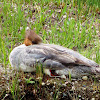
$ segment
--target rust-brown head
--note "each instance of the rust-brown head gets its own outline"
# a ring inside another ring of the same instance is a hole
[[[34,30],[27,29],[25,35],[26,33],[25,37],[24,44],[27,46],[35,44],[38,44],[42,42],[42,38],[41,40],[40,36],[37,35]]]

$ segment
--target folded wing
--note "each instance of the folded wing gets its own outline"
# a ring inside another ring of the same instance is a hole
[[[99,66],[98,64],[93,61],[86,58],[80,54],[74,51],[60,46],[47,44],[43,44],[39,45],[33,45],[26,48],[22,51],[20,55],[23,57],[20,57],[23,63],[25,63],[28,67],[29,65],[32,66],[37,63],[41,63],[47,68],[56,70],[57,69],[62,69],[68,67],[68,65],[79,65],[92,66],[94,67]]]

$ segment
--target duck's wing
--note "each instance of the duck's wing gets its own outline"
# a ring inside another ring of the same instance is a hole
[[[100,65],[99,65],[95,62],[94,61],[87,58],[77,52],[72,50],[58,45],[50,44],[43,44],[48,46],[52,48],[53,48],[58,51],[60,51],[64,53],[66,56],[66,54],[70,56],[69,58],[70,60],[70,57],[73,57],[75,62],[75,64],[83,65],[95,67],[100,67]],[[63,56],[63,55],[62,54],[62,56]]]
[[[72,64],[77,64],[89,66],[90,65],[83,60],[80,60],[79,57],[77,57],[80,56],[84,57],[78,53],[79,54],[76,58],[76,56],[72,55],[68,52],[67,53],[67,49],[63,50],[62,51],[60,46],[60,49],[54,45],[55,46],[45,45],[33,45],[31,46],[30,46],[24,49],[24,51],[22,53],[23,57],[20,58],[24,58],[23,61],[28,67],[29,65],[32,66],[37,63],[42,63],[46,68],[53,69],[61,69],[66,67],[67,65]]]

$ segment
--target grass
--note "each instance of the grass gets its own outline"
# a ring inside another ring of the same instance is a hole
[[[16,73],[15,77],[12,78],[12,80],[9,80],[12,82],[8,84],[10,84],[10,89],[12,96],[12,97],[14,100],[18,100],[19,96],[19,90],[20,92],[19,86],[18,75],[20,74]]]
[[[23,43],[25,31],[25,29],[28,25],[31,29],[35,28],[37,34],[39,34],[42,38],[44,43],[52,43],[64,46],[75,50],[79,52],[86,57],[95,61],[99,64],[100,64],[100,29],[99,25],[100,21],[100,1],[98,0],[0,0],[0,64],[4,67],[6,71],[9,66],[9,61],[8,57],[11,51],[14,47],[19,45]],[[10,86],[10,88],[13,99],[16,99],[14,92],[15,90],[16,92],[15,84],[17,84],[15,79],[13,78],[11,84],[12,82],[12,86]],[[31,82],[29,77],[29,81]]]

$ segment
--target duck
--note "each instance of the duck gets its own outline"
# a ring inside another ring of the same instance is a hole
[[[70,73],[72,77],[76,78],[79,77],[86,75],[90,75],[99,74],[100,76],[100,65],[96,63],[96,62],[85,57],[79,53],[71,49],[65,48],[65,47],[53,44],[46,44],[42,43],[42,39],[36,34],[34,30],[27,29],[25,34],[26,34],[25,38],[24,43],[14,48],[11,52],[9,56],[9,60],[11,65],[15,70],[27,72],[32,72],[36,71],[36,66],[37,64],[41,64],[43,67],[44,73],[51,77],[54,75],[51,73],[55,73],[55,74],[60,76],[63,75],[68,76],[69,74]]]

